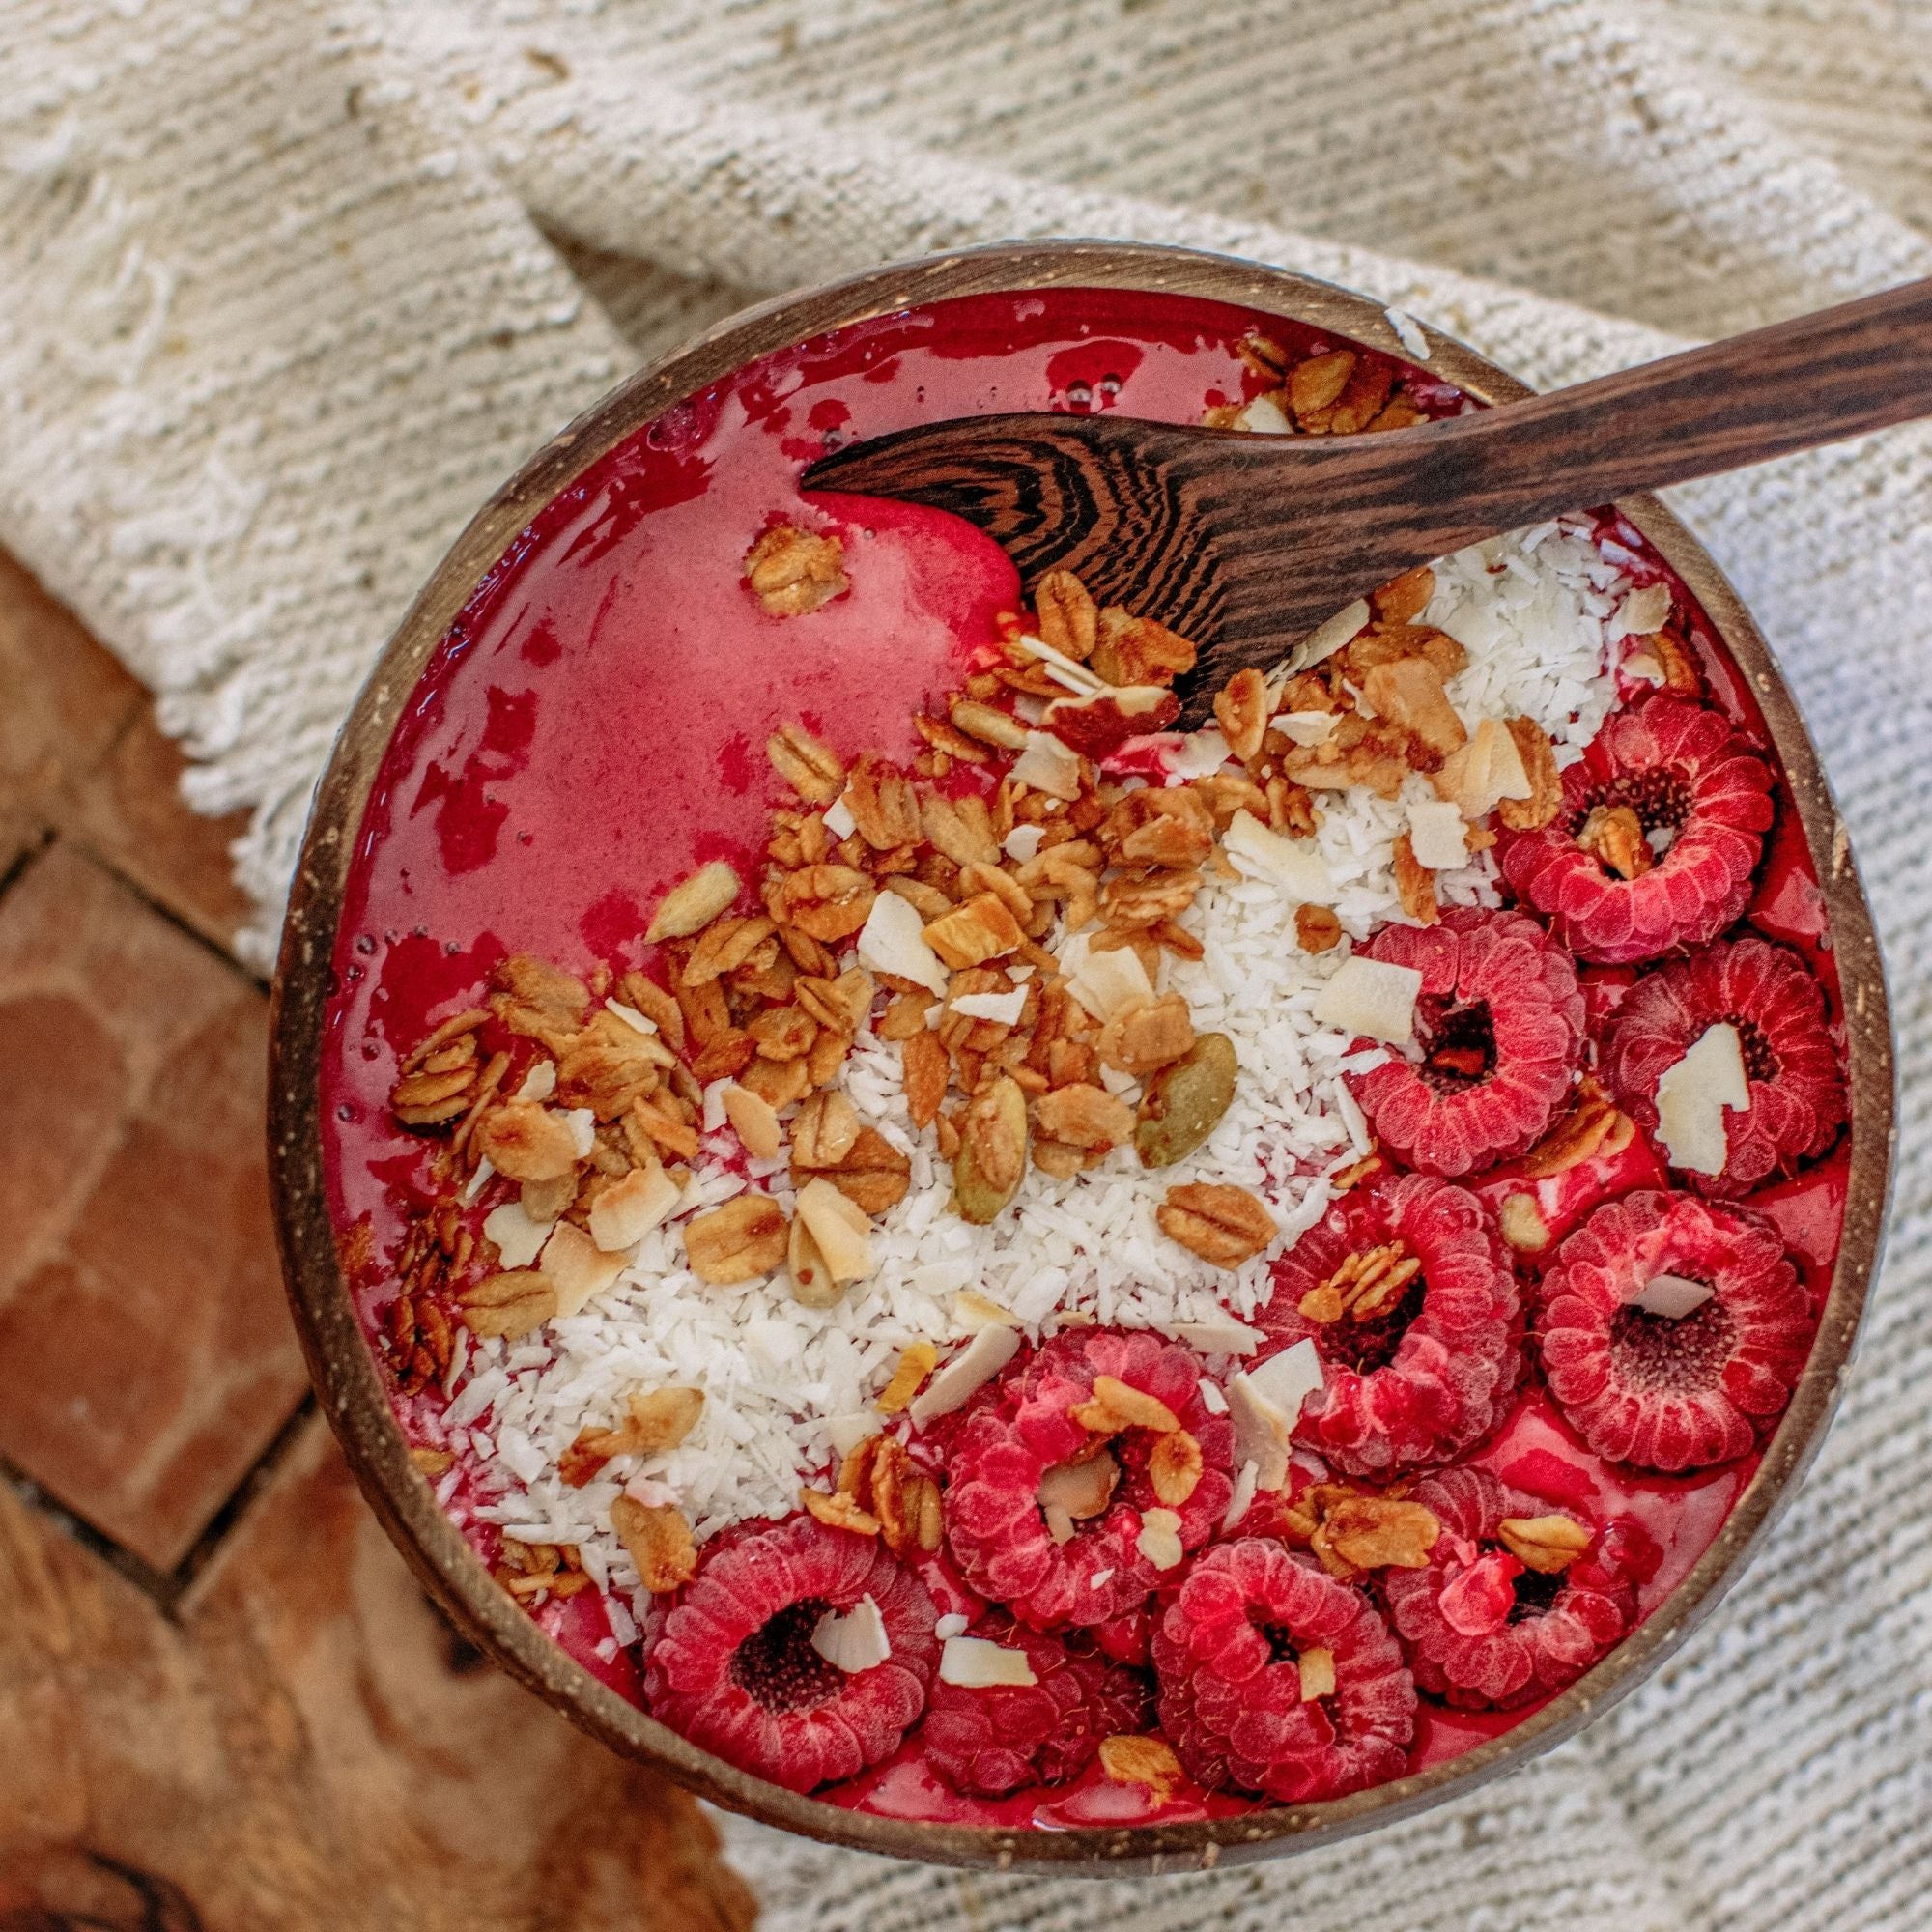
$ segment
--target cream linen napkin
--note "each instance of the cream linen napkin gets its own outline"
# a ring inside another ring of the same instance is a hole
[[[1009,236],[1082,234],[1195,242],[1314,271],[1401,303],[1546,386],[1932,270],[1932,15],[1905,0],[0,0],[0,535],[158,691],[163,722],[192,753],[195,804],[254,813],[236,859],[270,937],[316,772],[369,661],[443,546],[518,459],[638,361],[751,299],[894,257]],[[781,1932],[1301,1926],[1383,1932],[1916,1928],[1932,1923],[1932,837],[1928,837],[1932,435],[1915,429],[1677,493],[1779,649],[1835,780],[1889,946],[1904,1054],[1905,1135],[1891,1254],[1842,1416],[1795,1507],[1732,1599],[1664,1673],[1586,1736],[1515,1778],[1410,1824],[1268,1868],[1109,1886],[949,1874],[816,1849],[734,1824],[729,1842]]]

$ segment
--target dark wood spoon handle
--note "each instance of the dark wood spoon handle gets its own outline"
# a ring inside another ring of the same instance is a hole
[[[1748,465],[1932,414],[1932,280],[1924,280],[1555,391],[1417,430],[1338,443],[1333,482],[1353,471],[1350,507],[1382,506],[1378,526],[1417,562],[1554,514]]]

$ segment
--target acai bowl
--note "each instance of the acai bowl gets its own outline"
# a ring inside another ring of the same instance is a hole
[[[474,1641],[596,1735],[726,1804],[808,1834],[907,1856],[1006,1866],[1179,1866],[1274,1852],[1415,1809],[1546,1747],[1645,1675],[1715,1600],[1823,1433],[1875,1260],[1889,1166],[1891,1077],[1883,978],[1842,827],[1766,646],[1716,569],[1666,512],[1641,499],[1519,533],[1364,592],[1273,673],[1231,682],[1204,732],[1172,729],[1198,643],[1059,573],[1029,585],[983,536],[933,511],[800,492],[798,472],[825,450],[919,420],[1014,408],[1111,409],[1254,434],[1384,434],[1523,392],[1466,350],[1364,299],[1278,271],[1175,251],[1071,242],[951,256],[758,310],[619,389],[543,452],[466,531],[384,654],[324,780],[292,905],[279,982],[272,1147],[287,1271],[314,1374],[371,1498],[420,1575]]]

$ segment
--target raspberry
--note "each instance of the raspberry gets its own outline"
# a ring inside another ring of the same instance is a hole
[[[891,1754],[923,1711],[938,1656],[934,1605],[923,1584],[877,1541],[799,1517],[714,1539],[703,1550],[696,1575],[659,1623],[646,1650],[644,1684],[651,1713],[690,1741],[749,1772],[800,1792],[845,1778]],[[849,1676],[819,1655],[810,1639],[826,1610],[849,1611],[869,1594],[881,1613],[891,1647],[889,1661]]]
[[[1558,935],[1581,958],[1609,963],[1639,961],[1714,938],[1744,911],[1772,811],[1770,771],[1719,712],[1682,698],[1661,695],[1611,718],[1581,760],[1565,771],[1563,809],[1540,830],[1502,835],[1499,858],[1505,878],[1519,897],[1552,920]],[[1662,848],[1652,868],[1625,878],[1577,841],[1593,810],[1601,807],[1634,810],[1646,839],[1640,859]]]
[[[1137,1548],[1144,1511],[1160,1505],[1148,1464],[1158,1438],[1150,1429],[1129,1428],[1099,1444],[1099,1454],[1113,1459],[1114,1486],[1103,1511],[1076,1522],[1065,1544],[1055,1541],[1037,1492],[1048,1470],[1085,1457],[1099,1440],[1068,1411],[1092,1400],[1094,1381],[1104,1375],[1155,1398],[1173,1412],[1201,1449],[1202,1470],[1191,1493],[1177,1509],[1183,1548],[1198,1548],[1216,1528],[1232,1495],[1232,1423],[1209,1412],[1200,1397],[1201,1364],[1187,1348],[1148,1332],[1078,1330],[1052,1339],[952,1440],[945,1516],[950,1548],[968,1585],[1036,1629],[1103,1625],[1140,1606],[1162,1576]]]
[[[1594,1452],[1608,1459],[1668,1472],[1703,1467],[1748,1452],[1760,1428],[1780,1412],[1806,1358],[1811,1323],[1809,1305],[1777,1235],[1754,1215],[1679,1193],[1638,1192],[1601,1207],[1562,1245],[1545,1283],[1537,1327],[1549,1394]],[[1715,1291],[1710,1300],[1676,1321],[1628,1306],[1662,1272],[1706,1283]]]
[[[1660,1078],[1713,1024],[1728,1022],[1737,1028],[1743,1047],[1750,1105],[1726,1116],[1726,1160],[1720,1174],[1687,1177],[1701,1191],[1724,1195],[1745,1194],[1828,1148],[1846,1118],[1846,1091],[1821,988],[1794,952],[1758,937],[1718,944],[1654,972],[1635,983],[1619,1009],[1605,1049],[1605,1066],[1619,1104],[1653,1137],[1658,1125],[1656,1095]]]
[[[1383,1571],[1381,1589],[1419,1688],[1462,1708],[1504,1708],[1557,1690],[1577,1677],[1627,1632],[1635,1613],[1634,1590],[1615,1561],[1599,1561],[1609,1539],[1602,1535],[1563,1572],[1542,1573],[1527,1567],[1497,1541],[1498,1525],[1507,1519],[1533,1519],[1552,1514],[1550,1507],[1478,1471],[1459,1467],[1418,1484],[1412,1498],[1435,1513],[1443,1527],[1425,1569]]]
[[[1462,1176],[1520,1154],[1540,1139],[1567,1095],[1583,1048],[1584,1005],[1573,960],[1533,920],[1515,912],[1458,907],[1431,927],[1385,925],[1362,950],[1370,958],[1417,969],[1423,977],[1415,1019],[1424,1057],[1418,1065],[1396,1055],[1349,1084],[1383,1147],[1406,1165],[1443,1176]]]
[[[1481,1206],[1470,1192],[1431,1176],[1407,1175],[1352,1189],[1273,1266],[1273,1297],[1258,1319],[1272,1338],[1264,1356],[1311,1336],[1324,1366],[1325,1386],[1304,1402],[1294,1437],[1345,1473],[1381,1478],[1450,1460],[1485,1435],[1500,1418],[1520,1374],[1521,1316],[1518,1288]],[[1422,1264],[1397,1300],[1369,1319],[1320,1320],[1304,1312],[1351,1261],[1394,1244]]]
[[[1037,1681],[1033,1686],[962,1687],[935,1681],[919,1737],[931,1763],[958,1791],[997,1797],[1027,1784],[1058,1784],[1079,1775],[1108,1735],[1140,1731],[1149,1718],[1147,1688],[1135,1673],[1091,1652],[1077,1653],[1058,1636],[1030,1630],[996,1612],[972,1633],[1026,1654]]]
[[[1415,1687],[1395,1638],[1364,1594],[1321,1573],[1271,1540],[1255,1538],[1216,1546],[1199,1557],[1158,1622],[1153,1638],[1161,1726],[1190,1775],[1207,1789],[1234,1786],[1292,1803],[1336,1797],[1402,1775],[1417,1705]],[[1327,1650],[1332,1658],[1334,1691],[1304,1702],[1299,1658],[1309,1650]]]

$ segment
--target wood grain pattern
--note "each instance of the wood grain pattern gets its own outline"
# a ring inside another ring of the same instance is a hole
[[[1167,623],[1203,645],[1202,663],[1185,688],[1183,723],[1201,723],[1213,692],[1243,666],[1271,666],[1322,618],[1404,569],[1501,532],[1663,485],[1738,468],[1932,413],[1932,281],[1923,281],[1576,386],[1418,428],[1343,438],[1258,436],[1099,414],[1013,413],[923,425],[837,451],[806,469],[805,487],[916,500],[967,518],[1007,546],[1027,584],[1055,566],[1075,570],[1098,596]]]

